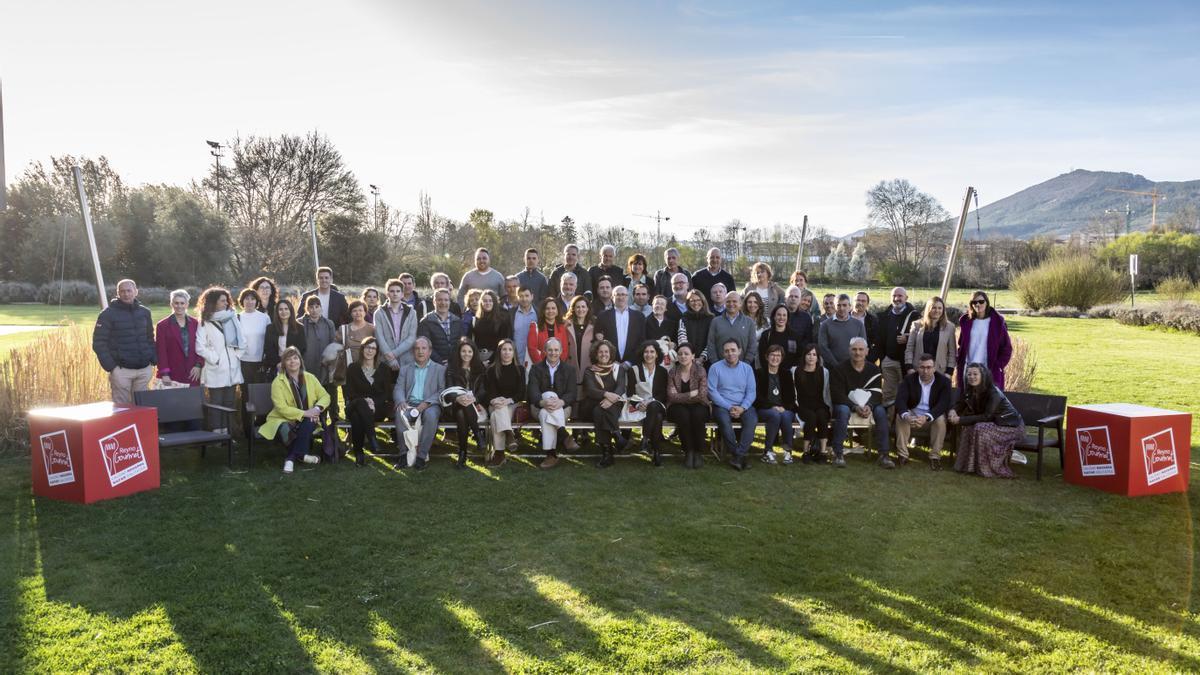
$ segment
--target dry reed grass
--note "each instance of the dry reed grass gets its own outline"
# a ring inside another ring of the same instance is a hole
[[[109,400],[110,396],[107,374],[100,366],[91,349],[91,327],[73,323],[49,332],[30,344],[11,350],[8,360],[0,363],[0,453],[17,450],[28,451],[28,436],[25,412],[40,406],[63,406]]]
[[[1031,392],[1037,373],[1037,365],[1036,352],[1026,340],[1015,336],[1011,338],[1012,344],[1012,356],[1004,371],[1005,379],[1005,390],[1016,392]]]

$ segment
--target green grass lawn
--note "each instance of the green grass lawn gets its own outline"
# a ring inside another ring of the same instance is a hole
[[[98,305],[66,305],[60,306],[52,304],[10,304],[0,306],[0,325],[56,325],[67,322],[86,324],[93,324],[101,310]],[[156,320],[164,317],[171,312],[169,305],[152,305],[148,306]]]
[[[283,478],[276,451],[251,470],[226,470],[221,452],[173,451],[165,455],[162,489],[88,507],[30,497],[28,457],[0,454],[0,521],[9,524],[0,544],[0,672],[43,671],[652,671],[1098,671],[1200,671],[1200,628],[1196,613],[1195,480],[1189,494],[1129,499],[1063,484],[1054,455],[1041,482],[1024,466],[1017,481],[986,480],[912,466],[889,473],[856,456],[848,469],[758,466],[742,475],[711,463],[696,473],[626,457],[607,472],[574,462],[548,473],[519,462],[494,470],[455,471],[444,456],[423,473],[394,472],[384,464],[320,466]],[[1091,321],[1013,318],[1011,328],[1038,348],[1041,389],[1065,393],[1075,402],[1132,401],[1200,412],[1188,374],[1200,358],[1200,338]]]

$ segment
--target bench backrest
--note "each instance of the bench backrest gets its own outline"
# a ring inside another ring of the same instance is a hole
[[[251,405],[258,415],[265,415],[273,409],[273,404],[271,396],[272,383],[256,383],[245,386],[247,402]]]
[[[1064,396],[1017,392],[1004,392],[1021,415],[1026,425],[1036,426],[1038,420],[1049,416],[1065,414],[1068,399]]]
[[[157,408],[158,413],[158,423],[165,423],[198,420],[204,419],[204,393],[202,387],[181,387],[139,391],[134,392],[134,401],[137,405]]]

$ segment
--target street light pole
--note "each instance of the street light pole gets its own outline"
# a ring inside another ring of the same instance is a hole
[[[373,228],[378,226],[378,210],[377,206],[378,202],[378,197],[380,193],[379,187],[373,184],[369,184],[373,198],[373,221],[372,226]]]
[[[220,185],[221,174],[220,159],[222,155],[221,152],[225,146],[216,141],[209,140],[205,141],[210,148],[210,154],[215,158],[216,170],[216,208],[219,213],[221,210],[221,183]]]

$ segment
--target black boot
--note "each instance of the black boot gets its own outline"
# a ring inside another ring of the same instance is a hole
[[[651,448],[652,450],[652,460],[653,466],[658,467],[662,467],[662,461],[661,452],[656,444],[652,444]]]
[[[465,468],[467,457],[466,443],[461,439],[457,457],[456,468],[461,469]]]
[[[607,445],[602,446],[602,456],[596,465],[599,468],[607,468],[611,466],[615,463],[614,450],[611,445],[605,444]]]

